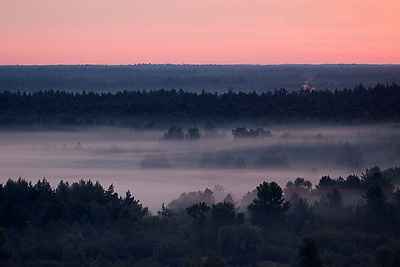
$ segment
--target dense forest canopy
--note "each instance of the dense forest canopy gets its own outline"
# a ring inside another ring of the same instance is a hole
[[[42,91],[30,93],[4,91],[0,93],[0,125],[26,124],[107,125],[112,124],[145,128],[181,123],[205,122],[210,121],[216,124],[220,124],[236,122],[271,123],[315,122],[330,123],[359,123],[382,122],[398,122],[400,118],[400,86],[396,84],[378,84],[373,87],[367,88],[361,85],[357,86],[353,89],[347,89],[332,91],[312,90],[308,89],[290,92],[284,89],[278,89],[272,92],[266,92],[259,94],[255,92],[246,93],[242,92],[212,93],[195,93],[182,90],[130,91],[122,91],[115,93],[103,93],[87,92],[75,93],[63,91]]]
[[[343,266],[398,266],[400,249],[400,190],[394,188],[392,179],[400,180],[400,168],[393,168],[382,171],[377,166],[366,170],[360,177],[351,174],[347,178],[323,176],[314,187],[310,181],[300,177],[288,182],[283,189],[273,181],[265,181],[246,194],[238,204],[234,202],[229,194],[221,200],[215,200],[223,188],[219,187],[202,191],[184,193],[167,205],[161,204],[158,213],[152,214],[128,190],[123,197],[115,193],[113,183],[106,189],[98,182],[83,180],[70,184],[61,180],[54,189],[45,178],[34,183],[21,178],[17,180],[9,180],[0,186],[0,264],[8,266],[254,266]]]

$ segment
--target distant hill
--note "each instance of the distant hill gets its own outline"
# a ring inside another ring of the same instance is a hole
[[[12,92],[21,91],[32,92],[42,90],[64,90],[70,92],[92,91],[97,92],[115,92],[123,90],[136,90],[181,89],[192,92],[200,92],[204,90],[210,92],[240,91],[245,92],[255,91],[259,93],[281,88],[285,88],[288,91],[296,91],[304,87],[319,90],[331,90],[349,88],[353,88],[360,83],[367,87],[380,83],[383,84],[400,83],[400,65],[287,65],[161,65],[143,64],[141,65],[60,65],[38,66],[0,66],[0,91],[8,90]]]

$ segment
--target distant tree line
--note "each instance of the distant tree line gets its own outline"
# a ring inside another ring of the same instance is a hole
[[[385,83],[398,82],[400,78],[400,65],[370,65],[350,64],[296,65],[211,65],[138,64],[134,65],[28,65],[6,66],[0,65],[0,91],[5,90],[15,91],[64,90],[76,92],[92,90],[96,92],[115,92],[119,90],[134,90],[168,88],[182,88],[188,91],[202,92],[201,90],[225,92],[231,89],[237,91],[251,91],[262,92],[276,88],[283,87],[290,91],[298,90],[305,82],[311,88],[316,85],[320,88],[329,89],[352,87],[361,81],[368,86],[372,86],[380,81]]]
[[[241,121],[256,122],[272,122],[279,123],[302,122],[346,123],[359,122],[398,122],[400,117],[400,86],[396,84],[378,84],[368,89],[361,85],[354,88],[334,91],[304,90],[289,92],[284,89],[278,89],[262,93],[229,92],[221,94],[205,92],[199,93],[188,92],[181,90],[129,91],[123,91],[115,93],[102,93],[86,92],[76,93],[52,90],[29,93],[4,91],[0,93],[0,125],[32,124],[63,125],[89,125],[98,124],[105,125],[114,124],[138,127],[153,127],[171,125],[178,123],[209,122],[216,124]]]
[[[115,192],[112,184],[106,190],[97,182],[81,180],[72,184],[62,181],[53,189],[45,178],[34,184],[23,179],[9,180],[0,186],[0,266],[7,266],[310,266],[400,266],[400,190],[395,188],[390,177],[399,177],[399,168],[384,170],[375,167],[365,171],[361,176],[350,175],[346,178],[323,176],[315,187],[307,180],[300,177],[288,182],[283,189],[275,182],[263,182],[245,195],[239,203],[235,203],[231,195],[224,193],[224,189],[220,186],[202,191],[184,193],[167,205],[162,204],[157,214],[153,214],[128,192],[122,197]]]

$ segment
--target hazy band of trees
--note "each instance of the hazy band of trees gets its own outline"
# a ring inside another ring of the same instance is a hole
[[[310,181],[300,177],[288,182],[283,189],[275,182],[263,182],[243,197],[239,203],[235,203],[230,195],[220,186],[202,191],[184,193],[167,205],[161,204],[157,214],[152,214],[128,190],[124,196],[118,196],[112,184],[105,190],[99,182],[81,180],[72,184],[62,181],[53,189],[45,178],[34,183],[22,179],[9,180],[0,186],[0,264],[7,266],[250,266],[339,266],[400,266],[400,189],[395,190],[390,177],[400,178],[400,168],[381,171],[377,166],[366,171],[359,177],[355,175],[335,179],[324,175],[314,187]]]
[[[316,88],[320,90],[332,90],[346,88],[351,88],[360,83],[366,86],[373,86],[377,83],[400,83],[400,65],[361,65],[357,64],[325,65],[174,65],[168,64],[162,65],[140,64],[136,65],[106,66],[102,65],[17,66],[0,66],[0,91],[6,90],[15,91],[27,91],[32,92],[42,90],[63,90],[71,92],[79,92],[83,90],[101,92],[114,92],[124,90],[156,90],[161,88],[170,89],[182,89],[192,92],[199,92],[203,90],[222,93],[230,90],[247,92],[254,91],[261,93],[283,87],[290,91],[296,91],[303,87]]]
[[[356,123],[387,122],[400,121],[400,87],[396,84],[378,84],[373,87],[367,88],[361,85],[354,88],[332,91],[312,90],[308,89],[297,91],[289,92],[282,88],[271,92],[257,93],[229,92],[221,94],[203,92],[199,94],[181,90],[133,91],[125,91],[114,93],[102,93],[88,92],[74,93],[63,91],[41,91],[32,93],[4,91],[0,93],[0,124],[5,126],[16,125],[33,125],[37,124],[46,125],[116,125],[143,128],[164,127],[179,124],[190,124],[210,121],[220,127],[227,124],[240,123],[254,124],[314,122],[329,123]]]
[[[351,88],[360,83],[368,87],[373,86],[377,83],[400,83],[400,65],[361,65],[357,64],[325,65],[174,65],[168,64],[162,65],[140,64],[115,66],[99,65],[90,65],[26,66],[0,66],[0,91],[7,90],[16,91],[63,90],[70,92],[81,92],[82,90],[100,92],[115,92],[123,90],[157,90],[161,88],[170,89],[183,89],[187,91],[199,93],[203,90],[221,93],[231,91],[249,92],[254,91],[260,93],[283,87],[290,91],[296,91],[303,87],[316,88],[320,90],[331,90],[347,88]]]

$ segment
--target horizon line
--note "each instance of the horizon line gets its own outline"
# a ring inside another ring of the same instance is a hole
[[[222,64],[214,63],[146,63],[124,64],[94,64],[90,63],[76,64],[64,64],[59,64],[0,64],[0,67],[15,67],[22,66],[20,67],[51,66],[111,66],[171,66],[336,66],[348,66],[352,65],[365,66],[399,66],[400,63],[292,63],[270,64],[265,64],[243,63],[236,63],[228,64],[220,63]]]

